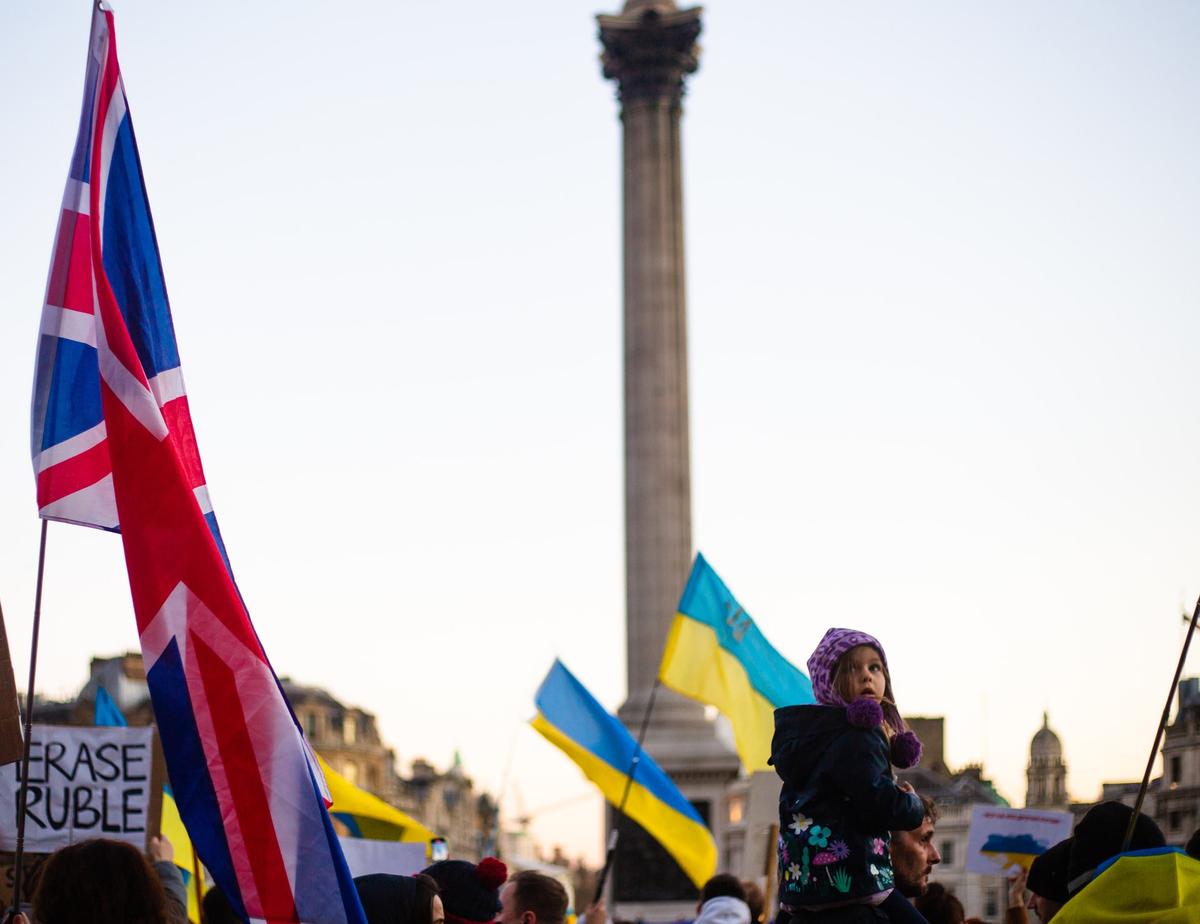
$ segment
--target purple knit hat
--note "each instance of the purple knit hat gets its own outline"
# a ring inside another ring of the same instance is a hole
[[[895,704],[886,702],[878,706],[871,700],[859,700],[852,704],[845,701],[835,688],[834,671],[838,660],[852,648],[862,645],[872,646],[878,653],[891,680],[885,651],[877,639],[863,631],[841,628],[829,628],[807,662],[815,698],[819,704],[847,707],[848,717],[852,724],[862,727],[876,727],[885,719],[896,732],[891,745],[891,760],[897,767],[907,768],[917,764],[921,753],[921,743],[915,734],[908,730]]]

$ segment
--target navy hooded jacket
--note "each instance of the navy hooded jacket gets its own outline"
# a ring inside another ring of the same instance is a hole
[[[771,761],[783,783],[780,798],[780,902],[790,908],[819,907],[826,904],[845,903],[892,889],[893,873],[889,852],[890,830],[910,830],[920,826],[926,813],[918,795],[899,790],[892,775],[888,740],[880,727],[864,728],[850,724],[844,706],[802,705],[776,709]]]

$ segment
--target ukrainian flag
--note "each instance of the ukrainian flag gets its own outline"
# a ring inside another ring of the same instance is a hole
[[[815,702],[810,680],[774,649],[702,555],[698,553],[667,640],[658,676],[665,685],[686,696],[716,707],[732,724],[739,758],[748,771],[766,770],[774,728],[773,712],[777,707]]]
[[[411,817],[368,792],[358,787],[332,769],[322,757],[316,755],[328,786],[331,803],[328,810],[335,823],[335,829],[343,836],[381,840],[428,843],[435,835],[432,831]]]
[[[608,713],[557,659],[536,694],[538,713],[531,723],[536,730],[573,759],[613,806],[620,805],[637,745],[622,723]],[[699,889],[715,872],[717,863],[716,843],[697,813],[671,780],[646,753],[642,751],[623,811],[657,839]]]
[[[1054,918],[1067,924],[1196,924],[1200,919],[1200,862],[1177,848],[1166,847],[1132,851],[1102,864],[1096,877],[1065,904]]]

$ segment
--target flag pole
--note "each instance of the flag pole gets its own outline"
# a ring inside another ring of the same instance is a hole
[[[32,632],[29,676],[25,706],[24,743],[17,803],[17,824],[12,910],[13,915],[19,913],[22,883],[26,805],[31,744],[32,719],[39,634],[48,521],[42,518],[40,538]]]
[[[625,786],[609,838],[604,865],[598,877],[593,904],[601,900],[609,872],[615,860],[615,853],[619,836],[620,821],[624,816],[626,803],[630,793],[636,771],[641,759],[642,748],[658,689],[661,683],[660,677],[656,677],[649,696],[630,766],[627,772]]]
[[[1154,763],[1162,737],[1169,719],[1169,714],[1185,663],[1190,643],[1200,618],[1200,599],[1198,599],[1191,620],[1157,731],[1143,778],[1121,847],[1121,854],[1129,850],[1137,820],[1147,792]]]

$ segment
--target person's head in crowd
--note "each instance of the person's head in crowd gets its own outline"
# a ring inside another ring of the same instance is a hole
[[[500,910],[499,892],[508,875],[506,865],[494,857],[486,857],[477,864],[461,860],[445,860],[435,863],[423,870],[437,884],[446,920],[450,924],[492,924]]]
[[[205,924],[243,924],[242,919],[235,911],[222,891],[214,885],[206,891],[201,903]]]
[[[357,877],[354,881],[368,924],[445,924],[445,916],[436,881],[428,875],[422,873],[412,877],[389,874],[374,874]]]
[[[1121,852],[1125,834],[1133,813],[1133,809],[1117,801],[1109,801],[1093,806],[1075,827],[1067,864],[1067,893],[1072,896],[1082,889],[1095,876],[1097,867]],[[1165,838],[1156,823],[1144,813],[1138,813],[1128,850],[1135,850],[1165,846]]]
[[[930,924],[962,924],[965,920],[965,910],[960,900],[940,883],[929,883],[923,894],[914,899],[913,904]]]
[[[694,924],[750,924],[751,916],[744,889],[741,882],[737,877],[727,873],[719,873],[710,878],[702,887],[697,908],[698,914]]]
[[[938,812],[933,800],[925,796],[920,796],[925,812],[925,816],[920,826],[910,831],[891,831],[890,855],[893,867],[895,888],[904,896],[914,898],[924,893],[928,885],[928,878],[934,866],[942,861],[933,839]]]
[[[1200,829],[1197,829],[1191,836],[1186,845],[1185,850],[1188,855],[1195,859],[1200,860]]]
[[[47,859],[39,871],[38,883],[32,899],[37,924],[167,924],[167,897],[159,880],[146,857],[132,845],[119,841],[104,839],[90,839],[62,848]]]
[[[745,899],[749,908],[751,924],[767,924],[764,917],[765,907],[765,895],[757,883],[751,880],[742,880],[741,884],[745,894]]]
[[[502,889],[500,893],[501,910],[496,924],[563,924],[569,903],[567,892],[563,885],[554,878],[532,870],[524,870],[515,874]]]
[[[1067,867],[1073,839],[1069,838],[1054,845],[1033,860],[1025,884],[1030,894],[1028,907],[1035,912],[1041,924],[1047,924],[1067,901]]]

